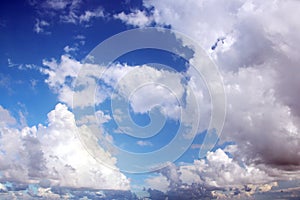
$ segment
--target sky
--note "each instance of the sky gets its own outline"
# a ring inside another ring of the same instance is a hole
[[[141,199],[146,197],[156,199],[300,199],[300,108],[299,97],[300,89],[300,25],[299,18],[300,2],[296,0],[277,1],[239,0],[176,0],[127,0],[123,1],[63,0],[29,0],[25,1],[3,1],[0,10],[0,199]]]

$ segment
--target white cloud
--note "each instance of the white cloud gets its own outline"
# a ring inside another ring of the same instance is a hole
[[[1,137],[0,144],[0,161],[1,179],[6,180],[37,183],[41,178],[50,180],[51,184],[70,187],[85,187],[107,189],[119,189],[124,190],[129,189],[129,180],[121,173],[116,169],[110,168],[98,162],[85,150],[80,141],[76,132],[79,131],[83,134],[89,135],[89,128],[85,126],[76,126],[74,116],[65,105],[59,104],[48,115],[48,125],[45,126],[41,125],[31,127],[26,127],[21,130],[0,126]],[[95,147],[93,145],[98,141],[92,141],[94,138],[87,139],[83,137],[84,140],[89,141],[91,147],[97,148],[97,156],[101,156],[109,165],[114,166],[117,161],[110,154],[106,152],[99,146]]]
[[[64,51],[67,53],[74,52],[78,50],[78,48],[76,47],[71,47],[67,45],[67,46],[64,47]]]
[[[115,20],[116,19],[119,19],[129,25],[132,25],[138,27],[144,27],[149,25],[154,21],[150,18],[152,17],[147,16],[146,12],[144,11],[136,10],[128,14],[126,14],[123,12],[114,15]]]
[[[71,2],[70,0],[48,0],[44,2],[44,6],[47,8],[57,10],[61,10],[66,8]]]
[[[153,146],[153,144],[151,142],[147,141],[146,141],[141,140],[137,141],[137,144],[140,146]]]
[[[50,25],[47,21],[43,20],[36,19],[36,22],[34,26],[34,30],[33,28],[34,32],[35,32],[39,34],[40,33],[50,34],[50,32],[46,31],[45,32],[45,27],[49,26]]]
[[[145,180],[146,185],[150,188],[162,191],[163,192],[167,192],[169,188],[169,184],[170,184],[166,177],[161,175],[160,173],[158,176],[156,176],[149,178]]]
[[[80,40],[84,40],[86,37],[83,35],[79,35],[81,34],[77,35],[73,38]]]
[[[85,98],[88,97],[92,97],[95,91],[96,81],[98,76],[100,76],[103,67],[97,65],[89,64],[83,64],[67,55],[62,55],[60,61],[53,60],[49,61],[44,60],[42,64],[48,68],[42,68],[41,71],[44,74],[48,75],[48,77],[45,81],[54,92],[58,94],[58,99],[62,102],[66,103],[68,106],[73,107],[71,106],[78,107],[93,106],[93,105],[103,101],[105,99],[100,95],[95,98]],[[77,82],[80,80],[76,79],[79,73],[80,73],[80,76],[84,76],[83,82]],[[77,101],[73,102],[73,97],[75,97]],[[77,89],[75,92],[76,87],[80,87],[83,89]],[[86,73],[82,75],[81,73]]]
[[[85,22],[89,22],[92,18],[104,17],[104,13],[103,9],[99,9],[101,8],[98,9],[94,11],[85,11],[85,13],[79,16],[79,22],[81,23]]]
[[[196,160],[195,159],[193,164],[183,164],[177,166],[171,162],[167,167],[160,170],[157,177],[150,178],[151,181],[149,185],[150,188],[168,192],[171,193],[175,191],[182,190],[186,192],[191,191],[195,191],[196,188],[205,190],[215,188],[212,193],[215,197],[226,197],[230,199],[234,197],[245,198],[258,191],[269,191],[272,187],[277,186],[276,178],[269,175],[255,166],[256,165],[247,165],[243,164],[239,161],[229,157],[225,151],[221,149],[218,149],[214,152],[208,152],[206,159]],[[240,193],[238,196],[234,193],[237,191]],[[146,183],[148,183],[147,179]]]
[[[190,166],[184,166],[180,167],[181,176],[180,177],[182,181],[191,184],[192,181],[200,181],[197,183],[204,183],[213,186],[224,187],[245,185],[248,184],[261,184],[273,180],[266,173],[253,166],[241,166],[235,161],[227,156],[223,150],[219,149],[214,152],[209,152],[207,155],[207,160],[195,160],[194,165]]]
[[[108,69],[102,66],[90,64],[83,64],[73,59],[66,55],[63,55],[59,61],[54,60],[48,61],[43,61],[44,66],[49,67],[41,70],[43,73],[48,75],[46,82],[53,91],[58,94],[59,100],[71,106],[78,107],[92,106],[102,102],[112,94],[111,89],[100,86],[99,92],[95,92],[98,80],[102,81],[110,87],[114,88],[115,92],[120,95],[129,100],[134,112],[141,113],[145,113],[159,105],[163,114],[173,119],[179,119],[181,112],[180,99],[184,97],[185,87],[181,82],[183,78],[183,74],[168,71],[166,70],[158,70],[149,66],[130,66],[118,64]],[[79,86],[84,88],[80,90],[75,89]],[[78,73],[82,73],[79,79],[78,77]],[[144,99],[145,95],[150,98]],[[94,97],[96,94],[95,98],[86,98],[89,97]],[[76,102],[72,100],[76,99]]]
[[[181,99],[184,94],[185,90],[184,86],[181,82],[182,78],[183,78],[182,74],[174,72],[170,72],[166,70],[158,70],[152,67],[144,65],[145,66],[134,66],[134,67],[117,65],[110,71],[106,71],[104,75],[104,81],[111,84],[119,94],[125,97],[125,99],[129,99],[134,112],[141,113],[145,113],[151,110],[156,106],[161,106],[162,112],[167,116],[173,119],[178,119],[180,116],[181,108],[178,101]]]
[[[57,21],[61,23],[82,24],[84,23],[86,26],[90,21],[91,19],[96,18],[101,18],[105,17],[103,9],[100,7],[92,10],[88,10],[82,9],[83,1],[81,0],[48,0],[41,3],[36,2],[30,3],[37,11],[38,16],[39,14],[39,19],[37,19],[37,23],[35,24],[34,31],[40,33],[44,31],[44,27],[50,25],[45,19],[48,21]],[[51,32],[44,32],[48,34]]]
[[[0,127],[5,127],[9,125],[14,125],[16,122],[15,118],[12,117],[8,110],[7,110],[0,105]]]
[[[300,147],[299,126],[300,108],[298,91],[300,83],[297,77],[299,73],[299,56],[300,28],[297,18],[300,3],[296,1],[242,1],[238,0],[232,1],[176,1],[176,3],[169,1],[145,0],[144,4],[149,7],[154,7],[154,13],[151,17],[159,24],[169,24],[173,29],[189,35],[201,45],[218,65],[223,76],[228,100],[227,108],[228,112],[222,138],[228,141],[236,141],[238,149],[233,155],[248,165],[254,165],[279,179],[289,171],[290,177],[295,177],[300,167],[299,158]],[[220,42],[214,51],[210,49],[220,37],[224,43]],[[293,174],[288,170],[294,170]]]
[[[85,115],[81,118],[77,120],[77,124],[83,125],[86,124],[84,125],[98,124],[102,124],[107,122],[111,120],[111,119],[110,115],[107,115],[102,112],[104,111],[99,110],[94,112],[96,113],[93,115]]]

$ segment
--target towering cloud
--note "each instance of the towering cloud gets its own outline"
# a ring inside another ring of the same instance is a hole
[[[234,152],[235,159],[239,159],[248,164],[257,164],[274,175],[273,167],[282,170],[299,170],[300,164],[299,105],[298,96],[300,83],[298,78],[300,61],[298,57],[300,36],[299,35],[300,25],[297,21],[297,14],[300,4],[296,1],[238,1],[178,1],[174,2],[147,0],[143,3],[148,7],[152,7],[155,11],[153,16],[158,23],[171,25],[174,30],[180,31],[190,36],[203,46],[218,65],[223,76],[228,102],[227,106],[228,112],[222,137],[223,140],[236,142],[238,150]],[[216,47],[215,41],[219,41]],[[221,43],[218,38],[222,38]]]
[[[82,187],[86,187],[98,189],[116,189],[125,190],[129,189],[129,180],[121,173],[117,169],[112,169],[103,164],[98,162],[85,150],[80,141],[76,132],[80,131],[84,131],[89,135],[89,128],[76,126],[74,116],[64,104],[57,104],[54,110],[48,114],[48,124],[30,127],[26,127],[20,130],[6,126],[1,124],[0,131],[1,135],[0,146],[0,161],[1,179],[19,182],[39,183],[42,180],[49,180],[52,186]],[[112,165],[117,161],[108,153],[101,150],[99,156],[103,156],[106,161]],[[13,118],[9,115],[6,116],[6,123],[11,122]],[[8,111],[2,109],[2,112],[8,113]]]

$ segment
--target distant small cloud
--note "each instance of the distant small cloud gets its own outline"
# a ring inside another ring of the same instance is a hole
[[[36,22],[33,29],[34,31],[35,32],[39,34],[42,33],[46,34],[50,34],[50,32],[49,31],[45,31],[45,27],[50,26],[50,25],[47,21],[38,19],[36,19]]]
[[[15,63],[11,60],[13,59],[8,58],[7,61],[8,67],[15,67],[19,69],[20,70],[34,69],[38,69],[39,67],[37,65],[33,64],[23,64]]]
[[[64,51],[67,53],[74,52],[78,50],[78,48],[76,47],[71,47],[67,45],[67,46],[64,47]]]
[[[48,8],[56,10],[61,10],[66,8],[72,1],[68,0],[47,0],[44,5],[45,6]]]
[[[86,38],[84,35],[79,35],[81,34],[77,35],[74,37],[74,39],[83,40]]]
[[[148,141],[144,141],[140,140],[136,142],[138,143],[137,144],[140,146],[152,146],[154,145],[150,142]]]

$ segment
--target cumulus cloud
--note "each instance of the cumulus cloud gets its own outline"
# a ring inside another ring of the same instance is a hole
[[[117,169],[110,168],[96,161],[85,149],[80,140],[81,139],[89,140],[92,147],[98,141],[91,141],[96,138],[79,138],[77,132],[83,132],[87,135],[91,134],[88,126],[76,126],[74,116],[64,104],[57,104],[54,110],[48,114],[48,124],[30,127],[26,127],[21,130],[13,128],[7,127],[6,124],[1,124],[0,131],[1,135],[0,144],[0,160],[1,180],[9,180],[19,182],[37,183],[41,180],[48,179],[53,187],[53,185],[72,187],[85,187],[105,189],[118,189],[125,190],[129,189],[129,180]],[[100,156],[112,166],[116,164],[116,159],[97,145],[98,150],[96,155]],[[9,123],[13,118],[3,115]]]
[[[170,25],[173,29],[184,33],[190,36],[198,42],[218,65],[223,77],[228,101],[227,107],[228,112],[222,137],[223,141],[235,141],[238,149],[233,155],[248,165],[255,165],[270,175],[280,178],[282,173],[287,170],[296,170],[289,175],[293,178],[299,169],[299,144],[300,140],[299,133],[299,108],[298,93],[300,82],[296,76],[299,72],[299,59],[297,55],[300,50],[298,45],[300,38],[298,33],[300,27],[296,17],[300,4],[296,1],[270,1],[266,2],[256,1],[241,1],[237,0],[229,2],[225,1],[177,1],[176,3],[167,1],[145,0],[144,5],[155,10],[155,15],[151,15],[157,23]],[[215,43],[222,37],[222,42]]]
[[[82,63],[74,59],[67,55],[63,55],[59,61],[53,59],[50,61],[44,60],[44,68],[40,71],[48,76],[46,82],[53,91],[58,94],[58,99],[70,106],[83,108],[91,106],[98,105],[108,98],[117,99],[122,98],[129,102],[133,112],[145,114],[158,107],[160,112],[169,119],[178,120],[182,117],[182,121],[186,126],[191,126],[195,119],[189,116],[196,116],[195,102],[192,94],[194,94],[198,100],[199,104],[203,104],[203,91],[197,92],[196,87],[197,83],[203,87],[203,83],[195,82],[193,77],[189,80],[191,73],[184,74],[184,73],[155,68],[147,65],[135,66],[129,66],[126,64],[115,64],[109,68],[95,64]],[[119,121],[127,117],[126,112],[121,112],[122,110],[118,109],[120,112],[113,113],[117,115],[115,119]]]
[[[163,192],[167,192],[168,188],[169,188],[169,184],[170,184],[166,177],[161,175],[157,175],[159,176],[156,176],[149,178],[145,180],[147,187],[154,189],[159,190]]]
[[[218,166],[227,166],[239,172],[240,177],[231,177],[225,169],[221,168],[213,172],[207,171],[211,178],[207,177],[182,175],[182,179],[187,183],[208,181],[213,185],[229,185],[236,181],[242,184],[246,182],[260,182],[261,178],[253,175],[253,170],[259,174],[267,180],[271,177],[283,178],[295,176],[299,171],[300,149],[299,127],[300,107],[298,95],[300,82],[298,77],[299,71],[299,38],[300,27],[296,17],[298,12],[299,2],[290,0],[286,1],[245,1],[235,0],[230,2],[226,1],[178,1],[174,2],[166,1],[146,0],[143,5],[154,10],[149,13],[142,11],[135,11],[128,14],[120,13],[113,16],[128,24],[143,27],[152,23],[170,25],[174,29],[190,36],[194,39],[203,47],[218,66],[222,75],[227,98],[227,108],[228,112],[221,141],[235,141],[237,151],[231,152],[235,159],[231,159],[220,151],[207,153],[207,162],[201,160],[195,161],[193,167],[182,167],[182,171],[187,174],[193,174],[198,170],[203,169],[212,162]],[[176,98],[172,98],[172,95],[161,95],[166,93],[165,88],[154,85],[145,85],[144,90],[136,90],[134,95],[129,96],[137,84],[146,80],[173,85],[172,91],[180,97],[184,96],[188,90],[181,84],[181,74],[154,69],[148,66],[126,66],[116,65],[112,71],[104,74],[103,79],[104,83],[112,87],[119,86],[118,92],[124,96],[131,97],[131,107],[136,112],[145,113],[158,104],[165,103],[165,115],[177,119],[178,114],[177,109],[167,109],[171,108],[177,108]],[[70,75],[74,79],[76,73],[68,72],[69,67],[64,67],[65,64],[72,63],[76,66],[81,66],[79,62],[67,57],[62,57],[61,61],[44,62],[51,68],[43,72],[49,75],[47,82],[51,88],[55,88],[61,100],[71,105],[70,93],[75,89],[66,85]],[[189,85],[194,91],[198,102],[205,103],[204,109],[209,107],[208,96],[204,94],[192,70],[188,69]],[[224,170],[224,177],[220,176],[222,180],[213,175],[218,171]],[[106,98],[111,91],[102,90],[102,99]],[[86,86],[94,83],[94,79],[88,79]],[[93,104],[85,100],[80,105]],[[243,167],[235,162],[238,160],[247,167]],[[193,106],[189,107],[187,113],[192,113]],[[146,91],[150,98],[144,99]],[[197,59],[191,58],[190,63]],[[126,79],[125,75],[133,78]],[[52,67],[48,65],[57,66],[61,67]]]
[[[58,94],[58,98],[61,102],[65,103],[70,107],[80,107],[91,106],[95,104],[99,103],[103,101],[106,95],[104,93],[99,95],[95,98],[85,98],[88,97],[93,97],[95,90],[96,83],[97,79],[103,71],[103,67],[98,65],[90,64],[83,64],[77,60],[73,59],[68,55],[62,55],[59,61],[53,59],[49,61],[44,59],[43,64],[46,67],[41,69],[42,73],[48,76],[45,81],[54,92],[54,93]],[[87,71],[81,70],[86,74],[81,75],[84,76],[84,82],[78,82],[77,77],[81,69],[86,69],[86,68],[90,69]],[[74,106],[73,95],[77,99]]]
[[[115,20],[116,19],[119,19],[125,23],[129,25],[132,25],[138,27],[144,27],[150,25],[153,21],[152,17],[147,15],[145,11],[136,10],[128,14],[126,14],[123,12],[114,15]]]
[[[3,127],[1,126],[5,127],[9,125],[14,125],[16,122],[15,118],[13,118],[8,110],[4,108],[0,105],[0,126]]]
[[[235,161],[231,158],[223,151],[223,150],[219,149],[214,152],[208,152],[206,160],[195,160],[194,165],[188,166],[183,166],[179,168],[180,174],[181,172],[180,178],[183,183],[192,184],[193,182],[207,184],[211,186],[222,187],[237,186],[241,185],[254,184],[261,184],[272,180],[266,173],[260,170],[254,166],[241,166]]]

